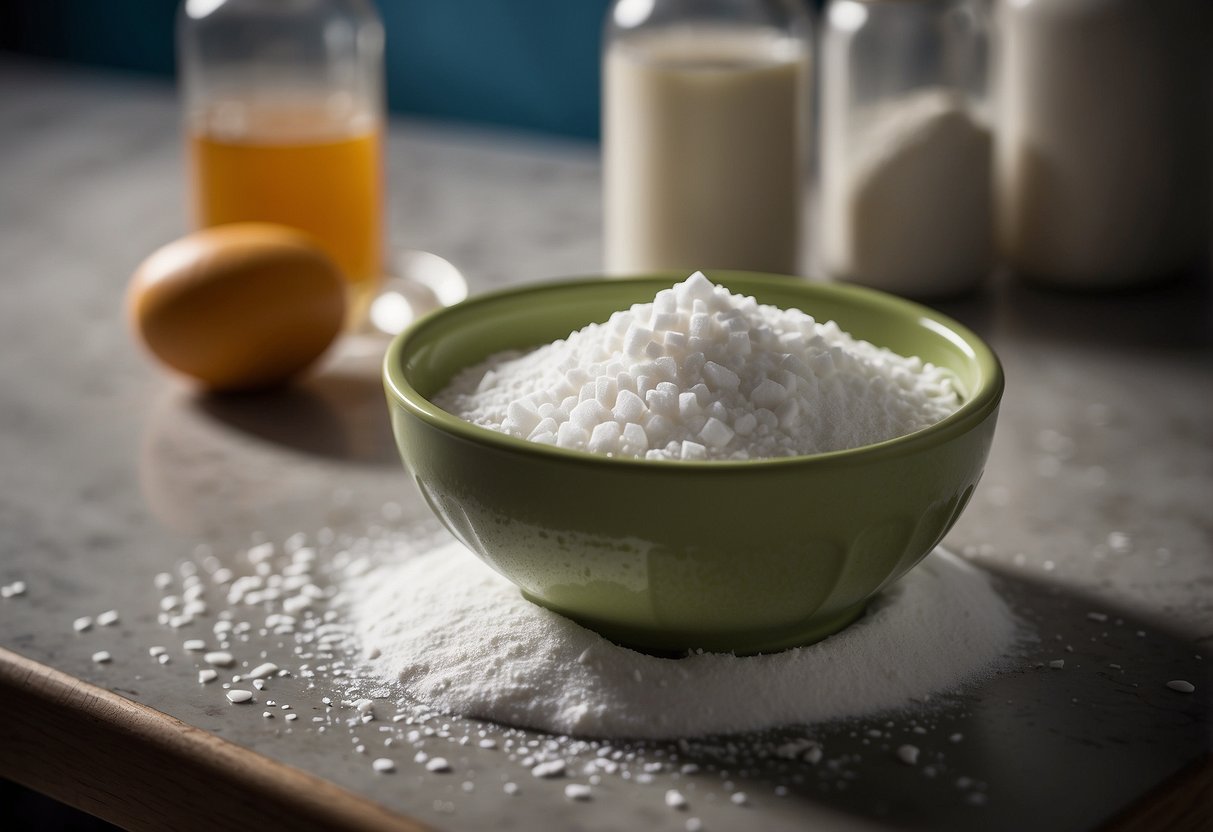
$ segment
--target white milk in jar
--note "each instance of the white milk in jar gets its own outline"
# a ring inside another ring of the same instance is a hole
[[[606,270],[617,274],[661,269],[730,268],[786,273],[799,271],[808,94],[808,50],[806,40],[775,29],[747,25],[687,24],[628,34],[611,42],[605,52],[603,130]]]

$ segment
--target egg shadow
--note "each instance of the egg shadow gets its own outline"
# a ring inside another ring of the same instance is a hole
[[[241,530],[264,529],[278,517],[296,524],[300,505],[331,508],[335,472],[344,469],[355,474],[355,466],[398,464],[384,437],[385,407],[373,407],[370,384],[337,376],[316,387],[291,388],[240,396],[204,394],[180,385],[167,386],[151,408],[141,439],[137,463],[141,495],[148,510],[165,527],[217,541],[243,536]],[[356,406],[333,406],[333,397],[347,396]]]
[[[392,434],[381,381],[378,374],[331,371],[311,376],[294,384],[264,391],[235,393],[199,393],[194,400],[196,407],[209,418],[257,439],[301,453],[361,466],[388,467],[400,464]]]

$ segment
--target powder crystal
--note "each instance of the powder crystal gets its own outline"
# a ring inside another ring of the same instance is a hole
[[[960,403],[948,371],[853,338],[833,322],[819,323],[799,309],[783,310],[731,292],[697,272],[685,281],[658,293],[652,302],[639,304],[528,353],[501,353],[458,374],[434,399],[436,405],[475,424],[538,443],[631,458],[702,460],[747,459],[821,453],[877,443],[925,428],[953,412]]]

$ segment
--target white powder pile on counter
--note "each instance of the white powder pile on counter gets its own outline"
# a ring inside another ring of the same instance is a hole
[[[407,694],[426,705],[451,713],[564,734],[600,737],[658,738],[741,732],[783,725],[804,724],[904,707],[990,671],[993,664],[1007,655],[1018,634],[1015,619],[982,572],[939,550],[875,601],[856,624],[817,644],[766,656],[699,654],[680,659],[658,658],[620,647],[574,622],[525,600],[514,586],[486,566],[460,544],[452,543],[398,565],[383,566],[363,577],[352,594],[360,599],[351,611],[352,624],[365,649],[378,656],[367,665],[374,674],[399,682]]]
[[[923,429],[953,412],[960,404],[949,373],[915,357],[906,358],[851,337],[833,322],[819,323],[800,310],[782,310],[727,291],[697,272],[682,283],[658,293],[652,302],[639,304],[528,353],[501,353],[460,373],[433,401],[440,407],[475,424],[540,443],[624,457],[700,460],[748,459],[820,453],[876,443]]]

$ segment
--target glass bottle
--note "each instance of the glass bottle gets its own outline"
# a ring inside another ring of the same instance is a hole
[[[936,297],[964,292],[986,277],[993,264],[992,134],[988,124],[988,17],[980,0],[831,0],[826,8],[821,77],[821,138],[818,243],[818,264],[829,276],[909,296]]]
[[[1147,284],[1208,263],[1213,196],[1213,100],[1208,83],[1213,72],[1213,4],[1206,0],[1006,0],[999,4],[998,45],[1001,59],[997,95],[999,118],[997,161],[999,239],[1005,259],[1016,273],[1036,282],[1074,289],[1105,289]]]
[[[179,13],[177,35],[180,83],[184,102],[184,126],[191,177],[193,222],[199,228],[237,221],[270,221],[308,231],[340,266],[349,284],[349,324],[361,322],[382,280],[384,251],[383,136],[383,30],[373,6],[364,0],[186,0]]]
[[[610,273],[730,268],[786,273],[799,273],[809,95],[809,20],[798,0],[615,0],[608,14],[603,47],[603,134],[605,265]]]

